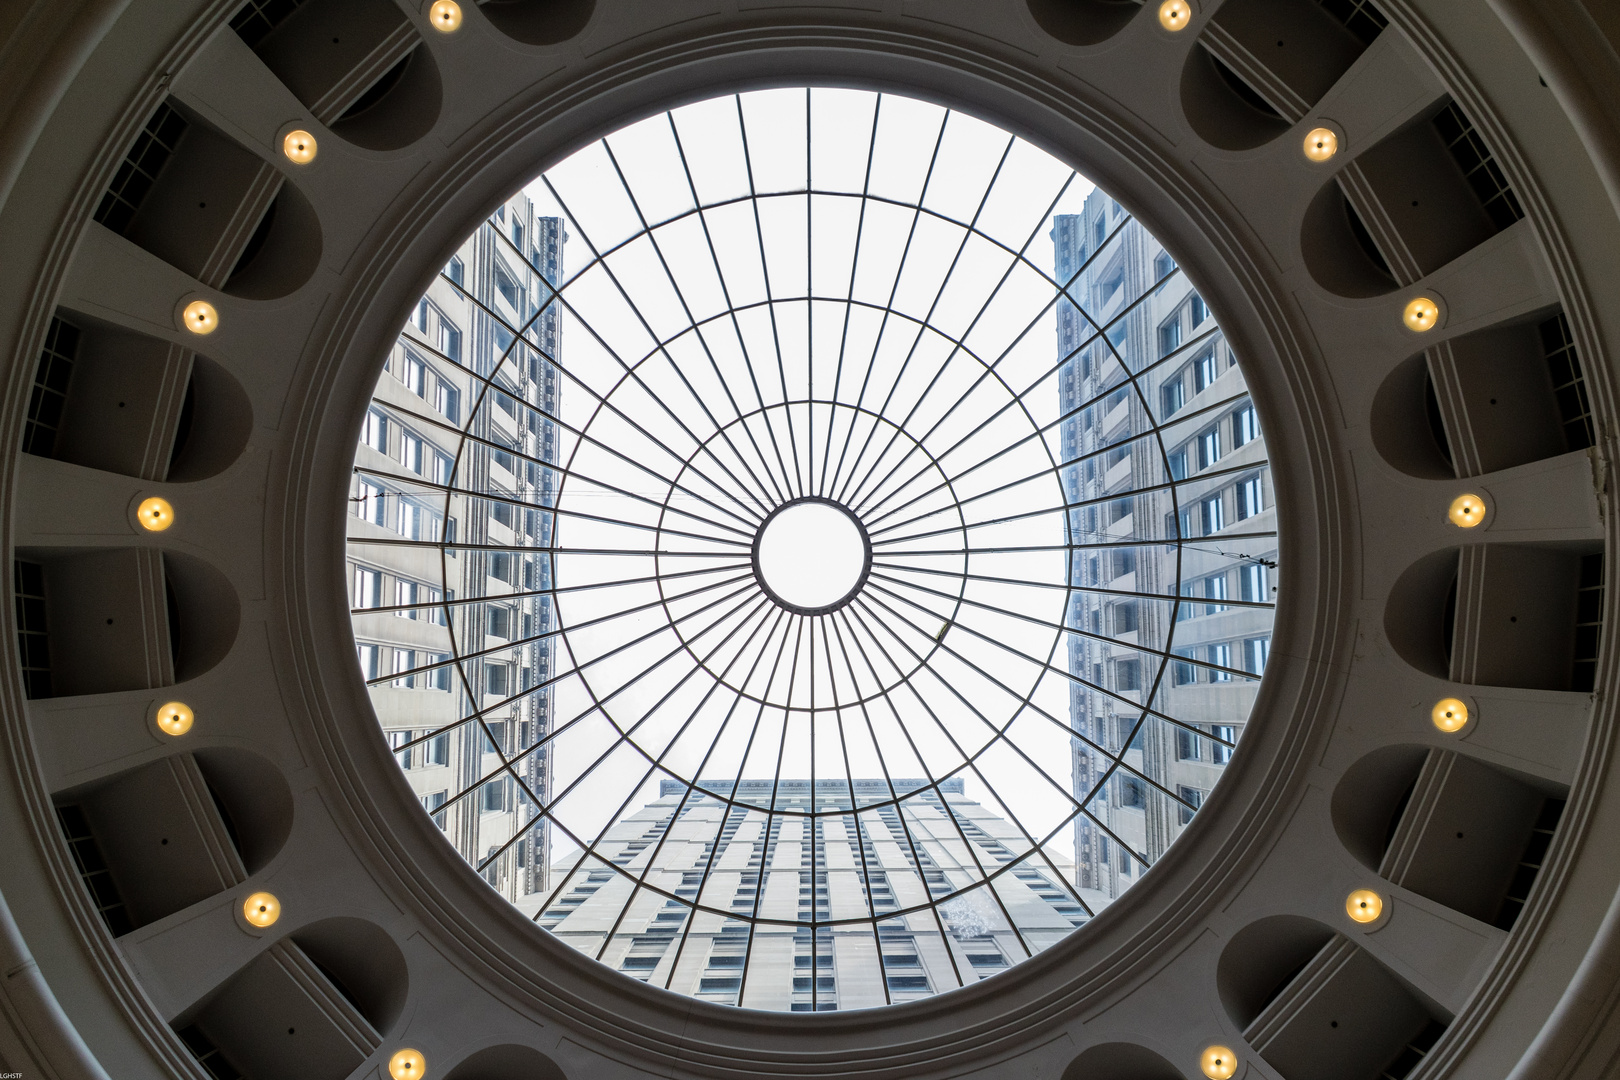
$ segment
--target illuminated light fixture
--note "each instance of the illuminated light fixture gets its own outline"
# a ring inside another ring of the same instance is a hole
[[[1427,297],[1416,297],[1406,305],[1403,314],[1403,320],[1406,326],[1415,332],[1422,333],[1431,329],[1439,322],[1439,307],[1435,301]]]
[[[451,33],[458,29],[462,21],[462,11],[460,5],[452,0],[436,0],[429,9],[430,20],[435,29],[443,33]]]
[[[424,1056],[417,1050],[408,1048],[399,1050],[390,1059],[388,1067],[390,1076],[395,1080],[421,1080],[426,1074],[426,1064]]]
[[[1304,142],[1304,154],[1310,161],[1319,163],[1328,161],[1337,154],[1339,146],[1338,136],[1329,128],[1319,127],[1310,131],[1306,136]]]
[[[183,314],[184,323],[187,329],[196,334],[201,335],[211,334],[218,327],[219,321],[218,313],[212,304],[204,300],[195,300],[185,306]]]
[[[158,709],[156,723],[160,730],[169,735],[177,737],[185,734],[192,728],[195,718],[193,710],[183,702],[173,701],[164,704]]]
[[[174,523],[175,517],[172,505],[165,499],[155,496],[143,500],[138,507],[137,516],[142,527],[148,531],[159,532],[166,530]]]
[[[1201,1057],[1200,1064],[1203,1073],[1212,1080],[1229,1080],[1236,1073],[1238,1062],[1236,1055],[1230,1048],[1219,1045],[1213,1045],[1206,1048]]]
[[[1168,31],[1178,31],[1184,28],[1189,24],[1192,12],[1187,0],[1164,0],[1159,9],[1158,17],[1161,25]]]
[[[1448,509],[1448,519],[1459,528],[1472,528],[1483,522],[1486,515],[1486,508],[1482,499],[1475,494],[1463,494],[1453,500]]]
[[[307,164],[315,159],[317,152],[317,144],[315,139],[309,132],[299,129],[287,133],[282,142],[283,153],[291,161],[297,164]]]
[[[252,926],[262,929],[273,925],[279,918],[281,907],[279,900],[272,893],[260,891],[248,896],[244,902],[242,910],[244,919]]]
[[[1467,724],[1469,717],[1467,705],[1461,700],[1454,698],[1445,698],[1438,702],[1432,710],[1431,717],[1434,726],[1441,731],[1449,733],[1456,732]]]
[[[1364,924],[1376,921],[1382,913],[1384,904],[1382,897],[1376,892],[1366,889],[1359,889],[1350,893],[1346,900],[1346,912],[1353,921]]]

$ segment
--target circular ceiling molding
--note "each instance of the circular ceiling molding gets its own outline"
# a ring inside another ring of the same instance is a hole
[[[1264,441],[1233,349],[1170,253],[1106,193],[1046,153],[975,117],[890,93],[802,88],[725,96],[652,117],[577,150],[511,197],[460,245],[394,345],[362,426],[351,485],[348,557],[359,655],[381,726],[422,805],[466,860],[543,929],[630,977],[723,1005],[824,1013],[914,1000],[978,982],[1055,945],[1137,883],[1191,822],[1233,755],[1269,657],[1278,575],[1275,496]]]

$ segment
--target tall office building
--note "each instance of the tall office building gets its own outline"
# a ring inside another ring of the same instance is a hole
[[[558,890],[540,910],[539,923],[571,945],[638,979],[713,1002],[780,1011],[824,1011],[870,1007],[927,997],[990,976],[1064,938],[1088,916],[1062,883],[1073,868],[1030,852],[1019,827],[967,796],[960,777],[929,786],[921,779],[815,781],[814,818],[809,779],[738,781],[731,805],[712,793],[732,793],[732,780],[661,781],[660,797],[613,824],[591,857],[576,853],[553,864]]]
[[[460,248],[418,303],[387,359],[366,417],[352,485],[348,549],[359,659],[381,724],[412,787],[461,854],[510,900],[547,888],[548,827],[535,819],[534,802],[549,790],[550,762],[546,746],[531,751],[550,728],[553,606],[549,593],[552,566],[538,551],[550,544],[556,451],[558,324],[550,287],[560,282],[565,235],[561,218],[535,216],[532,202],[520,192],[501,206]],[[496,747],[518,764],[504,771]]]
[[[1181,831],[1223,771],[1250,712],[1269,651],[1272,608],[1244,606],[1275,600],[1277,553],[1272,489],[1265,445],[1237,360],[1204,302],[1161,245],[1100,188],[1088,196],[1081,213],[1054,217],[1054,275],[1075,302],[1060,301],[1057,322],[1065,493],[1071,505],[1072,557],[1068,648],[1074,791],[1083,800],[1104,780],[1107,785],[1075,827],[1076,885],[1109,901],[1147,869],[1132,851],[1154,863]],[[1109,777],[1110,755],[1124,747],[1123,768]],[[1139,723],[1145,713],[1177,722]]]

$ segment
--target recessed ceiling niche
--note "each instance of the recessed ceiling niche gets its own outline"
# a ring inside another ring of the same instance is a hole
[[[1125,27],[1145,6],[1138,0],[1028,0],[1028,10],[1038,25],[1053,38],[1071,46],[1092,46],[1106,41]]]
[[[1310,0],[1236,0],[1222,5],[1206,24],[1182,71],[1181,102],[1189,124],[1204,141],[1222,150],[1243,151],[1263,145],[1298,123],[1349,69],[1384,26],[1383,16],[1371,5],[1323,5]]]
[[[237,380],[220,365],[190,349],[64,310],[53,320],[37,367],[24,440],[25,452],[146,480],[183,482],[201,480],[225,470],[238,458],[252,427],[252,406]]]
[[[321,230],[312,206],[275,164],[257,156],[170,98],[159,106],[131,146],[96,210],[95,220],[207,286],[248,299],[273,299],[289,294],[306,282],[321,258]]]
[[[302,4],[268,5],[249,3],[231,21],[238,34],[318,121],[346,140],[365,149],[384,151],[406,147],[431,130],[439,113],[443,93],[437,66],[410,20],[391,0],[307,0]]]
[[[478,9],[494,27],[515,41],[528,45],[547,46],[560,44],[577,36],[589,22],[595,10],[595,0],[479,0]]]

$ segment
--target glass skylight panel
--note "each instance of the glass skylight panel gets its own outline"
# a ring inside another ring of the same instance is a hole
[[[643,120],[580,150],[514,195],[464,243],[388,356],[358,445],[348,533],[357,656],[386,739],[425,810],[482,878],[556,938],[640,981],[718,1004],[779,1011],[844,1011],[927,997],[987,978],[1071,935],[1158,861],[1207,800],[1243,731],[1268,654],[1279,567],[1266,447],[1233,353],[1174,260],[1104,192],[1042,150],[974,117],[890,94],[799,88],[717,98]]]

